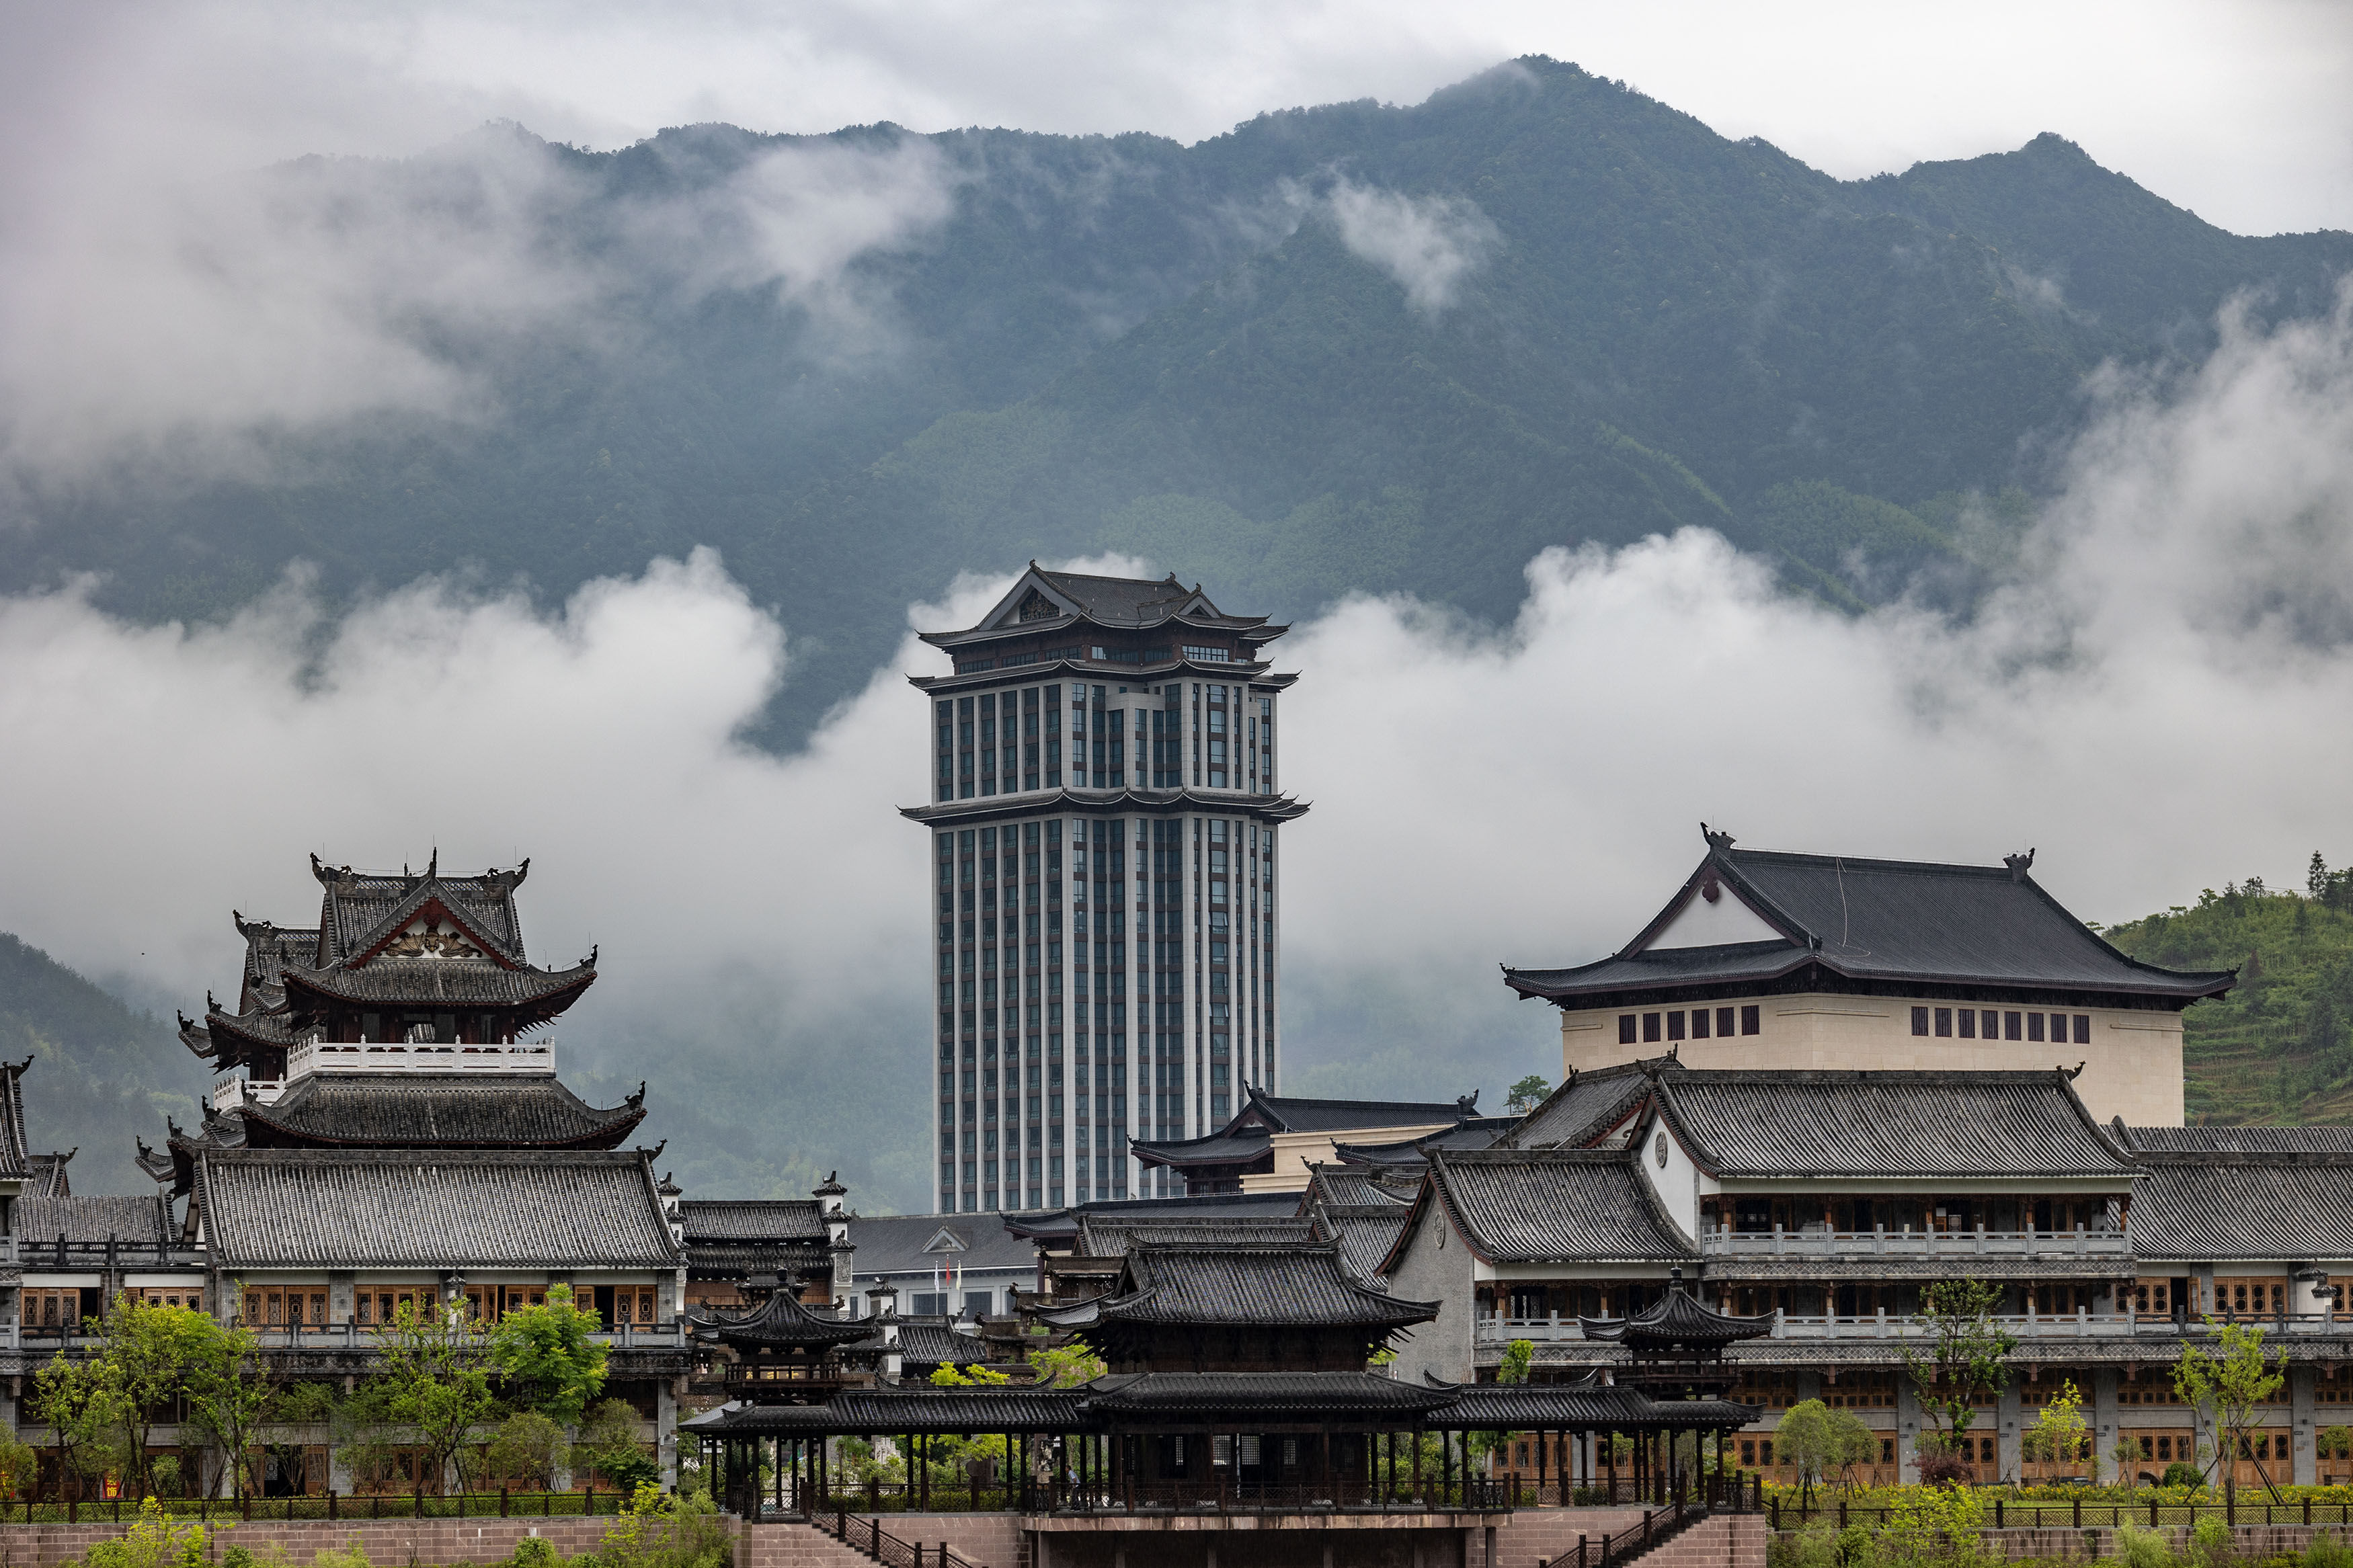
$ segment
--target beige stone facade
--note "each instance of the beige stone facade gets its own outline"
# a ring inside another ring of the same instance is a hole
[[[2173,1010],[2076,1009],[2091,1019],[2089,1044],[2068,1041],[1970,1038],[1914,1034],[1914,1007],[1953,1009],[1951,999],[1910,999],[1816,994],[1715,1000],[1713,1008],[1757,1009],[1757,1033],[1645,1041],[1641,1016],[1667,1011],[1655,1005],[1562,1013],[1562,1073],[1588,1070],[1664,1055],[1670,1048],[1689,1068],[1814,1070],[2038,1070],[2084,1064],[2074,1089],[2094,1117],[2104,1123],[2117,1116],[2133,1126],[2179,1126],[2184,1118],[2181,1014]],[[1635,1042],[1621,1043],[1621,1017],[1637,1017]],[[2017,1010],[1991,1001],[1983,1005],[2005,1013]]]

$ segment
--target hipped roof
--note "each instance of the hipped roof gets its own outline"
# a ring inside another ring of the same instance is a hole
[[[2004,866],[1988,867],[1736,849],[1728,835],[1710,834],[1704,858],[1664,909],[1620,952],[1593,963],[1557,969],[1505,968],[1504,982],[1524,997],[1541,997],[1567,1005],[1601,1005],[1662,990],[1756,986],[1815,964],[1831,976],[1873,983],[2054,991],[2179,1004],[2228,992],[2236,972],[2174,972],[2132,959],[2084,926],[2027,874],[2031,852]],[[1778,936],[1735,943],[1667,948],[1655,943],[1692,902],[1712,897],[1736,899]]]

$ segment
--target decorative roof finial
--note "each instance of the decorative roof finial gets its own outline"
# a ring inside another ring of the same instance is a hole
[[[2022,854],[2010,854],[2004,857],[2004,863],[2009,869],[2011,880],[2015,883],[2023,881],[2035,858],[2035,849],[2031,847]]]
[[[1736,842],[1734,836],[1726,832],[1712,831],[1704,820],[1701,824],[1704,838],[1714,852],[1728,852]]]
[[[438,844],[431,848],[427,869],[425,875],[429,879],[438,876]]]

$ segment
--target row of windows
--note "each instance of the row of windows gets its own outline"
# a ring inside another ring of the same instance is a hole
[[[2052,1013],[2046,1015],[2039,1011],[2030,1011],[1915,1006],[1911,1008],[1911,1033],[1916,1037],[2002,1039],[2012,1041],[2069,1043],[2070,1015]],[[2072,1020],[2073,1044],[2091,1045],[2091,1016],[2074,1014]]]
[[[1619,1043],[1634,1044],[1638,1043],[1658,1043],[1663,1040],[1704,1039],[1712,1036],[1730,1037],[1736,1032],[1743,1037],[1761,1034],[1761,1009],[1757,1004],[1736,1007],[1703,1008],[1619,1016]]]

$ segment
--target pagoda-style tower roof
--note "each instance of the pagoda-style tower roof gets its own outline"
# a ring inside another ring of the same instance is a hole
[[[365,872],[311,860],[322,897],[316,926],[287,929],[232,913],[248,946],[236,1005],[227,1007],[209,997],[202,1020],[180,1019],[180,1035],[192,1052],[224,1068],[248,1066],[269,1078],[282,1073],[286,1050],[305,1040],[403,1040],[422,1023],[440,1039],[495,1044],[560,1015],[596,980],[596,954],[563,970],[540,968],[527,961],[514,894],[528,874],[529,863],[463,876],[440,874],[436,854],[424,872]]]

